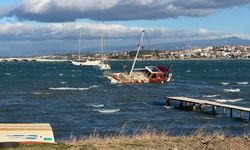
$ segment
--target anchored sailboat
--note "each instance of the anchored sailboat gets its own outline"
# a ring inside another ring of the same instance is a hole
[[[100,70],[110,70],[111,68],[109,64],[107,63],[105,63],[104,56],[104,46],[103,33],[101,36],[101,49],[102,53],[101,62],[98,66]]]
[[[140,83],[165,83],[170,81],[172,76],[171,70],[172,64],[172,62],[167,68],[160,66],[146,66],[143,68],[134,68],[137,60],[138,58],[139,51],[141,50],[143,46],[142,45],[144,34],[146,32],[142,31],[141,39],[138,45],[138,47],[137,52],[132,65],[131,69],[129,73],[125,72],[119,73],[114,73],[110,75],[107,76],[107,78],[112,82],[110,83],[119,84]]]
[[[70,62],[74,65],[83,66],[98,66],[101,62],[101,61],[96,59],[88,58],[86,60],[82,60],[80,56],[81,50],[81,39],[82,35],[80,31],[79,42],[78,55],[78,59],[74,60],[73,60]]]

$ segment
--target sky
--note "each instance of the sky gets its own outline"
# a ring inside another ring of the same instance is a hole
[[[36,55],[57,53],[76,52],[78,48],[78,44],[79,33],[82,32],[82,43],[81,47],[83,52],[98,52],[100,48],[100,36],[104,33],[105,51],[120,51],[125,50],[137,45],[142,30],[145,30],[144,48],[148,45],[172,42],[225,38],[230,37],[236,37],[250,40],[250,0],[0,0],[0,56]]]

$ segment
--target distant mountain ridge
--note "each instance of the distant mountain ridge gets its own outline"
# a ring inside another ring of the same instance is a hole
[[[210,46],[221,46],[225,45],[234,46],[243,46],[250,45],[250,40],[244,39],[242,39],[238,37],[230,37],[226,38],[218,39],[196,40],[193,40],[177,42],[163,42],[152,44],[144,43],[145,50],[180,50],[196,48],[202,48]],[[72,53],[73,54],[77,52],[72,50],[66,49],[56,49],[40,50],[36,50],[28,49],[26,50],[13,53],[9,52],[1,52],[0,56],[37,56],[41,55],[58,54]],[[135,50],[136,48],[136,44],[129,44],[124,46],[120,45],[114,46],[111,46],[107,45],[106,48],[105,52],[109,53],[110,52],[128,51]],[[84,54],[95,53],[96,53],[100,50],[87,49],[89,50],[86,49]]]
[[[161,43],[149,45],[146,45],[144,46],[148,48],[146,49],[158,49],[162,50],[166,49],[173,50],[181,50],[186,49],[199,48],[211,46],[220,46],[224,45],[235,46],[243,46],[250,45],[250,40],[238,38],[239,37],[227,37],[229,38],[216,39],[198,40],[194,40],[178,42],[175,42]]]

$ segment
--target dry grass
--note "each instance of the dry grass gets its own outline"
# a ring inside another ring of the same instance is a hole
[[[118,149],[125,150],[129,149],[142,150],[153,150],[158,149],[163,150],[161,149],[172,150],[193,150],[197,149],[202,150],[250,150],[250,138],[244,137],[225,137],[222,131],[216,131],[210,132],[200,129],[195,131],[192,135],[186,136],[171,136],[167,134],[167,132],[158,133],[151,130],[146,129],[136,133],[130,136],[125,136],[124,132],[120,132],[119,134],[103,136],[101,136],[95,133],[87,137],[83,137],[78,139],[76,137],[72,136],[66,141],[62,143],[55,145],[26,146],[22,146],[16,149],[60,149],[83,150],[96,150],[103,149],[114,150]]]
[[[238,137],[225,137],[222,131],[217,131],[209,132],[202,129],[196,130],[192,135],[186,136],[171,136],[166,132],[157,133],[157,132],[150,130],[146,129],[140,132],[137,132],[131,136],[126,136],[122,133],[115,135],[111,135],[102,137],[97,134],[94,134],[88,137],[77,139],[72,137],[65,143],[72,145],[71,149],[93,149],[91,150],[98,149],[124,149],[124,150],[128,149],[149,150],[161,149],[176,150],[192,150],[196,149],[203,150],[211,149],[226,150],[250,150],[250,138]]]

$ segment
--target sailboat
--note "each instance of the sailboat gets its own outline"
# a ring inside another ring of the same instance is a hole
[[[73,60],[70,62],[74,65],[83,66],[98,66],[101,62],[100,60],[91,58],[88,57],[86,60],[82,60],[80,56],[81,50],[81,37],[82,35],[80,31],[79,42],[78,55],[78,59],[74,60]]]
[[[104,47],[103,34],[101,36],[101,47],[102,55],[101,62],[98,66],[99,69],[102,70],[110,70],[111,68],[109,64],[107,63],[105,63],[103,55],[104,55]]]
[[[132,65],[130,72],[121,72],[110,74],[112,75],[107,75],[107,78],[114,84],[124,84],[143,83],[165,83],[170,82],[172,75],[171,71],[172,65],[172,63],[166,68],[162,66],[146,66],[143,68],[134,68],[137,60],[138,58],[139,51],[143,48],[142,44],[145,31],[142,31],[141,39],[138,45],[137,52]]]

